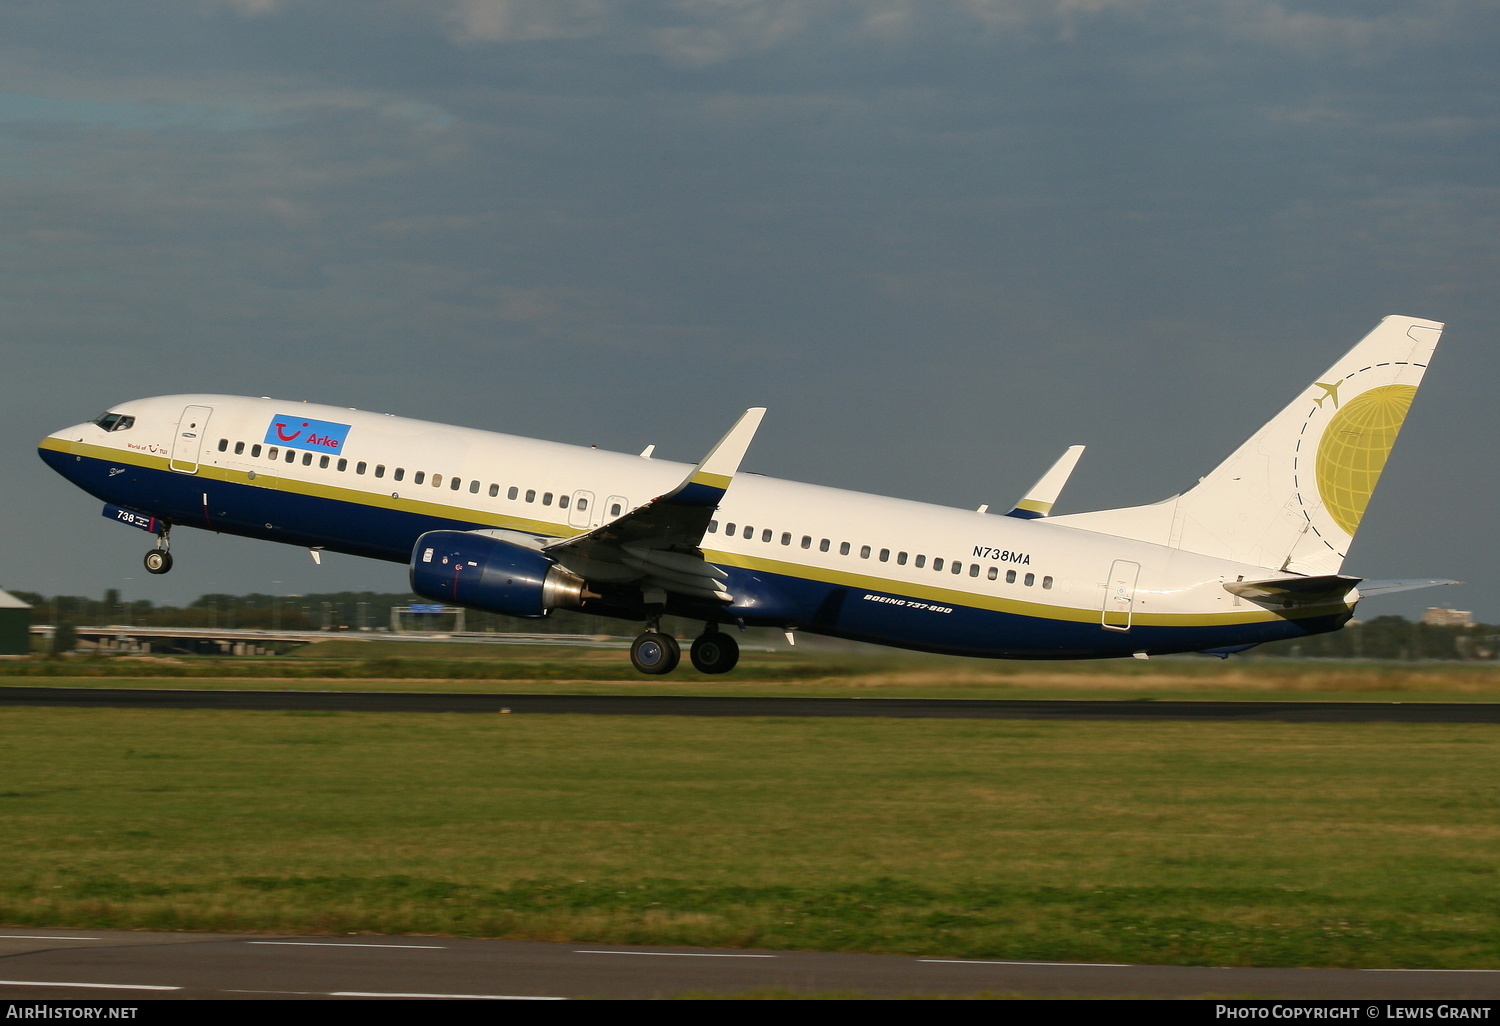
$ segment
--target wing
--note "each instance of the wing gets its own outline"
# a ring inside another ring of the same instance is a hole
[[[765,408],[749,408],[677,488],[596,529],[543,547],[546,554],[587,579],[640,583],[645,589],[655,589],[725,602],[734,600],[722,585],[728,574],[706,562],[699,547],[708,524],[733,479],[763,417]]]

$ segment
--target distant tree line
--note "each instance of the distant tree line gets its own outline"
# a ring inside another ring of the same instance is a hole
[[[124,601],[118,589],[108,589],[100,599],[81,596],[48,596],[26,591],[13,591],[13,595],[32,606],[32,624],[101,626],[106,625],[261,629],[268,630],[389,630],[392,607],[433,604],[429,600],[407,593],[342,592],[279,596],[256,593],[240,596],[218,593],[204,595],[184,607],[154,603],[148,600]],[[523,619],[468,609],[465,614],[465,631],[589,634],[622,634],[631,632],[630,625],[623,621],[559,609],[546,619]],[[453,629],[451,616],[416,625],[434,629]]]
[[[1400,616],[1380,616],[1364,622],[1352,621],[1339,631],[1303,638],[1265,644],[1251,650],[1252,654],[1295,657],[1399,660],[1441,659],[1446,660],[1494,660],[1500,651],[1500,627],[1478,623],[1471,627],[1439,626],[1410,621]]]
[[[286,596],[207,594],[184,607],[155,604],[148,600],[124,601],[117,589],[109,589],[100,599],[78,596],[46,596],[21,590],[12,593],[33,606],[32,623],[57,625],[68,635],[73,625],[110,625],[340,631],[390,629],[392,607],[431,604],[410,593],[341,592]],[[1434,626],[1396,616],[1380,616],[1364,622],[1354,621],[1336,632],[1262,645],[1250,651],[1252,655],[1295,657],[1399,660],[1494,660],[1500,652],[1500,627],[1480,624],[1470,627]],[[470,610],[464,616],[467,631],[627,635],[639,624],[559,609],[547,618],[532,620]],[[668,621],[666,628],[691,637],[700,626],[694,621]],[[451,617],[424,625],[430,629],[451,630]]]

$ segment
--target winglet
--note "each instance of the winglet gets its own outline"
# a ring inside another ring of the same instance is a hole
[[[752,408],[747,410],[730,430],[710,451],[687,478],[676,488],[662,497],[661,501],[672,505],[717,507],[749,447],[765,413],[766,408]]]
[[[1084,445],[1069,446],[1065,452],[1014,507],[1004,515],[1026,519],[1033,519],[1047,516],[1084,450]]]

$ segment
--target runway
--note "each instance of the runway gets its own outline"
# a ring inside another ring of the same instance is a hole
[[[804,994],[844,992],[873,996],[994,994],[1045,997],[1271,997],[1289,999],[1500,999],[1500,971],[1234,968],[1083,964],[782,951],[523,942],[440,937],[372,936],[308,937],[0,928],[0,1001],[32,1001],[40,999],[134,1001],[170,998],[396,998],[525,1000],[596,997],[645,998],[776,990]]]
[[[387,692],[71,688],[0,686],[0,707],[35,706],[292,711],[320,711],[758,717],[846,717],[1095,720],[1258,721],[1374,723],[1500,723],[1500,703],[1298,702],[1268,701],[965,700],[961,699],[742,697],[632,695],[556,695]]]

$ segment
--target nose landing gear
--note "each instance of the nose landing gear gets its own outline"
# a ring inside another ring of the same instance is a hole
[[[173,559],[169,550],[169,535],[167,530],[163,530],[158,536],[157,546],[149,551],[145,556],[143,561],[146,570],[153,575],[167,574],[173,566]]]

